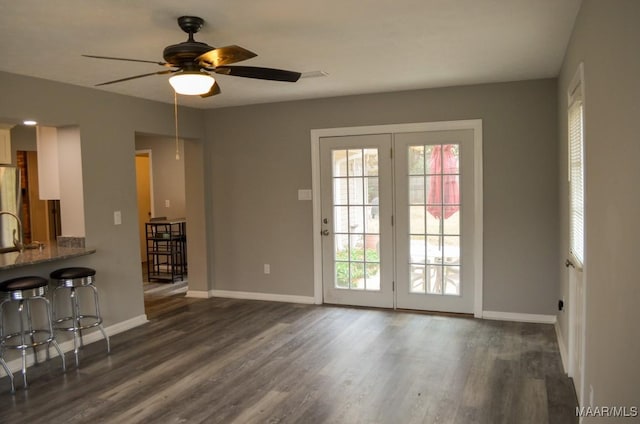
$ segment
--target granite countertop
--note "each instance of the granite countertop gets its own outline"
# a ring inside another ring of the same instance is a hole
[[[62,247],[55,245],[45,246],[41,249],[27,249],[22,252],[9,252],[0,254],[0,270],[3,270],[31,265],[71,258],[88,255],[95,253],[95,249],[80,247]]]

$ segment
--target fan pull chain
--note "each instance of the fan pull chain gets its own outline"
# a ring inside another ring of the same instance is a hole
[[[178,131],[178,111],[177,98],[177,94],[174,90],[174,110],[175,132],[176,154],[175,156],[176,160],[180,160],[179,146]]]

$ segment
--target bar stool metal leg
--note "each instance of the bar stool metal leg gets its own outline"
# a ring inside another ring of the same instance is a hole
[[[54,337],[51,338],[47,346],[47,355],[48,357],[51,344],[53,345],[61,359],[63,372],[66,371],[66,362],[65,357],[62,351]],[[47,298],[41,298],[45,303],[47,313],[49,317],[52,317],[52,308],[50,303]],[[54,333],[53,322],[52,318],[48,320],[50,334],[53,335]]]
[[[11,393],[15,393],[15,389],[14,378],[13,374],[4,360],[2,356],[2,352],[0,352],[0,365],[4,368],[5,372],[9,378],[10,380],[11,389]]]
[[[0,365],[2,366],[10,380],[11,389],[11,393],[15,393],[15,387],[14,378],[13,374],[4,360],[4,347],[0,343]],[[7,301],[0,302],[0,339],[3,339],[4,334],[3,333],[3,311],[4,305]]]
[[[38,364],[38,360],[37,349],[36,343],[35,334],[33,330],[33,325],[31,309],[31,303],[29,300],[25,300],[25,304],[27,317],[28,332],[29,334],[33,351],[34,360],[34,364]]]
[[[102,320],[99,305],[98,289],[94,285],[90,285],[93,292],[94,300],[96,315],[98,317],[99,323],[97,327],[102,334],[107,344],[107,352],[110,353],[110,340],[102,324]]]
[[[20,330],[21,345],[18,347],[21,351],[22,361],[22,368],[23,384],[25,389],[29,386],[27,385],[26,370],[26,348],[27,346],[25,338],[24,324],[23,315],[24,305],[24,301],[20,300],[18,308],[18,311]]]

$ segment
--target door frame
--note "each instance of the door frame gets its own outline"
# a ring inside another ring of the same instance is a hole
[[[314,304],[323,304],[322,259],[321,210],[320,173],[320,141],[322,137],[327,137],[392,133],[440,131],[450,130],[471,129],[474,134],[474,193],[475,197],[474,214],[474,230],[476,236],[474,242],[474,315],[477,319],[482,317],[483,303],[483,216],[482,123],[482,119],[443,121],[400,124],[314,129],[310,130],[311,142],[312,181],[313,235],[314,287]]]

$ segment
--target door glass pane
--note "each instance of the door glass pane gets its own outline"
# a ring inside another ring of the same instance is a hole
[[[435,217],[433,213],[430,213],[436,210],[441,210],[435,208],[440,208],[440,206],[434,207],[436,206],[432,206],[427,209],[426,218],[426,226],[427,234],[440,234],[442,231],[442,227],[441,229],[443,223],[441,219]],[[435,214],[435,215],[439,215],[441,213],[439,212]]]
[[[460,266],[443,266],[443,272],[444,294],[447,295],[460,295]]]
[[[444,236],[443,239],[443,262],[447,264],[451,264],[460,265],[460,236]]]
[[[348,180],[347,178],[335,178],[334,181],[333,195],[333,199],[334,205],[347,205],[348,203],[349,196],[347,184]]]
[[[410,293],[425,293],[426,289],[425,270],[425,265],[410,265]]]
[[[335,260],[348,260],[349,254],[349,236],[345,234],[334,234],[334,244]]]
[[[363,240],[363,235],[359,234],[350,234],[350,261],[364,261]]]
[[[369,176],[378,176],[378,149],[364,149],[364,175]]]
[[[333,151],[332,157],[333,181],[334,244],[335,248],[335,288],[354,290],[380,290],[379,224],[378,149],[351,149]]]
[[[349,233],[364,233],[364,206],[349,206]]]
[[[348,150],[348,175],[352,177],[355,176],[363,176],[363,149],[358,149],[356,150]]]
[[[427,192],[426,203],[430,205],[442,205],[442,177],[439,175],[434,175],[432,176],[426,176],[426,190]]]
[[[425,204],[425,183],[424,176],[419,176],[415,177],[410,175],[409,180],[409,204]]]
[[[420,205],[421,206],[409,206],[409,234],[425,234],[425,210],[424,206]]]
[[[335,261],[335,269],[336,273],[335,284],[336,288],[340,288],[349,289],[349,262]]]
[[[365,280],[367,290],[380,290],[380,263],[366,263],[365,275],[366,281]]]
[[[354,205],[360,205],[364,203],[363,188],[363,178],[359,178],[353,177],[355,178],[349,178],[348,190],[349,192],[349,204]]]
[[[416,293],[447,295],[460,295],[460,236],[461,232],[460,215],[459,158],[460,144],[408,146],[408,182],[409,202],[407,206],[409,213],[409,282],[409,292]]]
[[[364,190],[366,194],[365,201],[366,205],[379,205],[379,196],[378,177],[369,177],[364,179]]]
[[[410,263],[419,264],[425,263],[425,237],[421,235],[410,235],[410,247],[409,251],[410,253]]]
[[[426,263],[431,264],[442,264],[442,244],[441,237],[437,236],[429,236],[425,239],[427,240],[426,255]]]
[[[380,235],[366,234],[365,237],[365,261],[369,263],[380,263],[379,254],[379,247]]]
[[[347,177],[347,150],[334,150],[332,153],[333,177]]]
[[[334,206],[334,233],[349,233],[349,223],[348,206]]]
[[[457,211],[451,215],[447,219],[442,220],[443,226],[443,234],[458,235],[460,234],[460,226],[459,211]]]
[[[426,293],[431,294],[442,294],[442,266],[435,265],[437,266],[426,266],[427,273],[426,278],[426,287],[427,285]]]
[[[360,262],[350,262],[351,269],[350,282],[350,289],[362,290],[365,289],[364,268],[364,263]]]
[[[408,157],[408,163],[409,175],[424,175],[425,171],[424,170],[424,146],[409,146]]]

